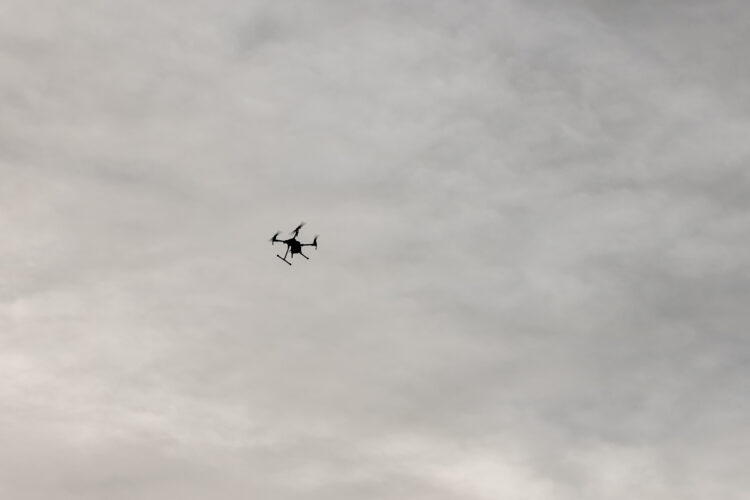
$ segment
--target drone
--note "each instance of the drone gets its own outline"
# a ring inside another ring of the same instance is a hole
[[[301,254],[304,258],[309,259],[309,257],[302,253],[302,247],[307,246],[313,246],[317,251],[317,241],[318,235],[315,235],[312,243],[302,243],[296,239],[300,229],[306,224],[302,222],[291,232],[292,236],[290,239],[283,240],[277,238],[281,231],[276,232],[269,241],[273,244],[277,242],[288,245],[286,251],[283,257],[277,254],[276,256],[291,266],[293,264],[286,259],[291,250],[291,254],[290,258],[293,258],[294,254]]]

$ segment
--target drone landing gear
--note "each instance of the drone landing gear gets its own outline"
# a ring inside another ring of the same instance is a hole
[[[281,259],[281,260],[285,262],[289,265],[291,266],[292,265],[291,262],[287,261],[284,257],[281,257],[281,256],[277,254],[277,257]]]

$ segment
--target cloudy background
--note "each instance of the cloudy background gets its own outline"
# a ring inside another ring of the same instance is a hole
[[[5,0],[0,12],[0,497],[14,500],[267,499],[465,500],[740,499],[750,490],[749,283],[750,160],[750,6],[740,0],[613,0],[251,1],[225,0]],[[290,268],[279,262],[267,240],[276,230],[290,230],[304,219],[303,240],[321,234],[319,250]]]

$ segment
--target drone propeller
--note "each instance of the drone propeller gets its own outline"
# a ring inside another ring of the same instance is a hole
[[[280,231],[277,231],[272,237],[269,241],[273,243],[274,243],[281,240],[276,239],[278,238],[277,237],[280,233]]]
[[[292,234],[296,237],[298,234],[300,230],[305,224],[305,222],[301,222],[292,232]]]
[[[317,251],[317,240],[319,235],[315,235],[314,239],[313,240],[312,244],[315,248]]]

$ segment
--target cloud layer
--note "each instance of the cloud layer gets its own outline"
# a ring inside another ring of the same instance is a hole
[[[742,49],[750,43],[750,9],[739,2],[489,1],[299,1],[25,2],[10,0],[0,11],[0,227],[4,236],[0,251],[0,402],[0,497],[22,499],[426,499],[739,499],[750,486],[742,465],[750,460],[748,377],[748,175],[750,107]],[[277,230],[289,230],[305,219],[304,239],[321,234],[319,251],[291,268],[279,264],[266,240]]]

